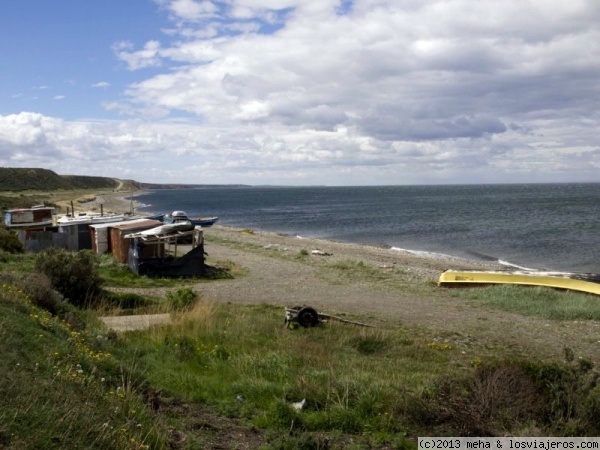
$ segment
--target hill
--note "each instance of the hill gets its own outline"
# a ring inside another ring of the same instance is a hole
[[[0,192],[42,191],[96,189],[116,189],[125,186],[139,189],[139,183],[132,180],[123,180],[107,177],[72,175],[59,175],[52,171],[47,169],[35,168],[0,168]]]

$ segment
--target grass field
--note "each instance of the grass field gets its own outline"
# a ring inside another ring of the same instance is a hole
[[[267,305],[234,305],[204,301],[185,283],[140,277],[102,257],[96,261],[105,288],[86,310],[58,301],[49,302],[50,292],[36,273],[36,255],[2,253],[0,304],[0,350],[5,357],[0,368],[0,447],[10,449],[33,448],[102,448],[139,449],[148,448],[377,449],[414,448],[418,435],[597,435],[600,431],[600,390],[593,362],[581,359],[565,348],[565,360],[542,364],[533,358],[514,360],[495,347],[475,357],[463,353],[458,345],[423,330],[380,320],[374,329],[330,321],[313,328],[284,328],[282,309]],[[598,308],[589,296],[537,288],[497,287],[452,291],[482,309],[501,309],[551,320],[599,320]],[[171,312],[172,324],[118,335],[102,327],[96,317],[107,310],[109,302],[112,313]],[[363,278],[397,289],[392,271],[380,279],[373,276],[372,268],[358,262],[344,261],[322,266],[326,277],[343,281],[344,277]],[[106,287],[133,286],[140,288],[172,288],[165,297],[121,296],[109,293]],[[225,261],[223,276],[243,277],[244,271]],[[39,306],[52,305],[53,314]]]

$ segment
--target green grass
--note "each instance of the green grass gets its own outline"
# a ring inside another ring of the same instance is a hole
[[[207,405],[211,411],[280,437],[292,431],[304,439],[308,436],[329,435],[359,436],[371,445],[375,436],[400,448],[407,443],[400,438],[406,435],[477,432],[485,435],[503,432],[518,433],[532,421],[547,433],[585,433],[595,429],[595,414],[600,411],[600,390],[596,389],[592,362],[571,358],[567,364],[544,365],[532,360],[504,361],[501,354],[483,355],[475,361],[450,342],[423,331],[416,332],[383,323],[377,328],[365,328],[331,321],[314,328],[287,329],[282,326],[283,310],[269,306],[233,306],[199,301],[194,308],[177,316],[173,324],[147,331],[131,332],[114,350],[120,360],[130,361],[140,375],[166,398],[175,398],[186,403]],[[306,399],[305,409],[295,410],[290,404]]]
[[[600,320],[600,297],[581,293],[565,291],[542,287],[531,287],[508,285],[495,285],[493,286],[463,289],[453,289],[453,294],[464,298],[471,299],[489,307],[528,316],[532,316],[552,320]]]
[[[97,256],[99,263],[98,267],[101,277],[106,281],[106,285],[113,287],[146,288],[161,287],[172,287],[182,284],[182,279],[171,278],[140,276],[135,273],[126,265],[118,262],[109,254]]]
[[[138,396],[129,380],[119,368],[119,363],[104,348],[106,340],[99,334],[94,337],[70,327],[65,323],[31,304],[27,298],[17,287],[3,284],[0,293],[0,350],[3,360],[0,370],[0,448],[7,449],[41,448],[48,449],[77,448],[137,449],[162,447],[164,441],[151,415]]]
[[[114,189],[117,185],[117,181],[113,178],[104,177],[84,176],[59,175],[52,171],[47,169],[35,168],[6,168],[0,168],[0,191],[4,191],[19,192],[37,190],[49,191],[81,189]]]
[[[0,250],[0,271],[22,273],[30,273],[34,271],[35,265],[35,255],[28,253],[10,253]]]
[[[315,328],[291,330],[283,327],[283,309],[266,306],[250,306],[238,307],[200,302],[195,308],[184,314],[172,325],[145,332],[128,332],[127,339],[116,352],[122,360],[135,360],[135,365],[164,396],[182,399],[187,402],[208,404],[217,413],[243,420],[258,428],[280,432],[293,428],[300,432],[380,433],[391,438],[405,435],[406,425],[402,420],[405,410],[407,392],[418,392],[441,374],[462,370],[451,360],[461,357],[460,352],[450,346],[431,346],[428,339],[418,336],[410,337],[403,329],[371,329],[333,322]],[[289,405],[306,398],[306,409],[297,412]]]
[[[140,276],[135,273],[125,264],[119,263],[114,260],[111,255],[105,254],[98,257],[99,265],[98,267],[100,275],[106,280],[106,285],[112,287],[143,288],[172,287],[178,287],[201,282],[205,282],[242,276],[245,274],[245,270],[236,264],[230,261],[210,260],[206,262],[213,267],[201,277],[188,278],[166,277],[156,277]]]
[[[567,363],[540,363],[534,360],[509,360],[508,349],[482,350],[476,358],[462,351],[461,336],[446,336],[380,319],[374,329],[331,321],[312,328],[285,329],[283,308],[264,305],[215,304],[198,299],[183,280],[141,278],[108,257],[100,257],[100,272],[107,286],[178,287],[170,296],[151,298],[138,294],[100,294],[98,302],[111,302],[127,312],[172,311],[171,325],[118,334],[102,329],[93,310],[78,310],[78,329],[34,306],[30,298],[16,286],[20,283],[40,284],[29,291],[38,304],[51,304],[43,301],[49,288],[36,278],[2,274],[0,296],[0,351],[4,356],[0,371],[0,448],[169,448],[210,448],[217,434],[222,448],[235,448],[235,443],[225,439],[227,424],[236,424],[232,436],[242,430],[261,438],[261,450],[336,448],[412,448],[416,435],[521,434],[531,426],[547,435],[597,435],[600,397],[594,363],[567,355]],[[547,289],[512,286],[448,290],[448,294],[466,298],[477,307],[496,308],[553,320],[599,320],[596,297]],[[324,277],[334,280],[376,280],[375,286],[402,286],[403,271],[385,270],[356,261],[318,261]],[[4,255],[3,271],[22,275],[34,271],[35,255]],[[244,275],[234,264],[222,261],[222,274],[227,277]],[[303,399],[307,402],[301,411],[290,405]],[[71,312],[55,301],[60,314]],[[182,433],[187,438],[182,444],[174,438]],[[255,249],[279,255],[275,249]],[[363,317],[345,317],[363,322]]]
[[[595,418],[600,411],[600,391],[594,387],[593,363],[571,357],[570,363],[545,365],[530,361],[471,365],[459,348],[424,331],[416,332],[385,323],[372,329],[331,321],[313,328],[283,328],[283,309],[266,305],[240,306],[197,301],[192,308],[174,314],[172,325],[115,335],[97,326],[92,310],[81,314],[87,324],[86,330],[76,329],[32,305],[28,298],[15,286],[3,284],[0,293],[0,350],[4,357],[0,372],[0,441],[1,448],[166,448],[175,444],[171,429],[187,435],[185,443],[177,448],[210,448],[209,443],[224,430],[207,423],[233,423],[262,437],[262,450],[313,448],[353,448],[412,448],[415,444],[405,438],[420,435],[460,435],[466,424],[481,435],[503,432],[517,433],[533,422],[543,432],[558,435],[584,435],[599,432]],[[303,410],[291,408],[292,402],[307,399]]]

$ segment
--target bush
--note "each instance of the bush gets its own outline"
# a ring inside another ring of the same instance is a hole
[[[85,322],[81,319],[73,306],[64,300],[60,294],[53,288],[50,281],[45,275],[38,273],[31,273],[24,276],[12,273],[0,273],[0,281],[4,284],[15,286],[23,292],[31,302],[31,303],[68,323],[73,330],[81,330],[85,328]]]
[[[36,260],[36,270],[48,277],[53,287],[71,303],[79,307],[88,305],[101,291],[102,280],[99,276],[96,257],[91,251],[85,250],[74,253],[58,248],[51,248],[39,254]]]
[[[491,436],[517,432],[530,424],[543,427],[545,434],[563,436],[596,435],[600,429],[598,418],[600,411],[600,375],[594,370],[592,362],[583,359],[564,363],[508,362],[497,365],[477,367],[471,374],[460,376],[449,376],[438,379],[432,389],[427,391],[419,398],[409,398],[406,407],[399,412],[417,424],[424,427],[434,427],[436,433],[460,436]]]
[[[23,290],[35,305],[49,312],[53,315],[58,315],[59,312],[65,310],[64,302],[62,296],[53,288],[52,284],[46,275],[39,273],[33,273],[28,275],[19,283]]]
[[[0,226],[0,250],[10,253],[22,253],[24,250],[22,244],[15,233]]]
[[[430,411],[434,413],[434,421],[451,430],[450,432],[462,436],[492,436],[507,430],[511,430],[523,423],[534,420],[542,415],[542,406],[536,384],[519,366],[507,364],[497,366],[477,368],[472,375],[464,378],[444,377],[438,380]]]
[[[197,293],[191,288],[181,288],[173,292],[169,292],[165,295],[169,304],[173,310],[183,310],[190,309],[196,302],[198,298]]]
[[[600,392],[598,388],[598,382],[600,375],[594,368],[594,364],[590,361],[585,359],[574,359],[571,349],[566,349],[567,364],[538,364],[530,363],[525,366],[525,370],[537,383],[544,398],[545,410],[544,418],[552,427],[554,432],[563,435],[590,435],[590,433],[597,433],[599,429],[597,415],[600,410]]]
[[[105,291],[103,294],[103,298],[109,305],[116,306],[122,309],[133,309],[156,305],[156,301],[140,294],[124,292],[111,292]]]

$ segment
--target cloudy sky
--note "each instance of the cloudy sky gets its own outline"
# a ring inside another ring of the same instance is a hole
[[[0,164],[5,167],[44,167],[62,174],[113,176],[151,182],[342,185],[600,181],[600,0],[329,0],[2,0],[0,7]]]

